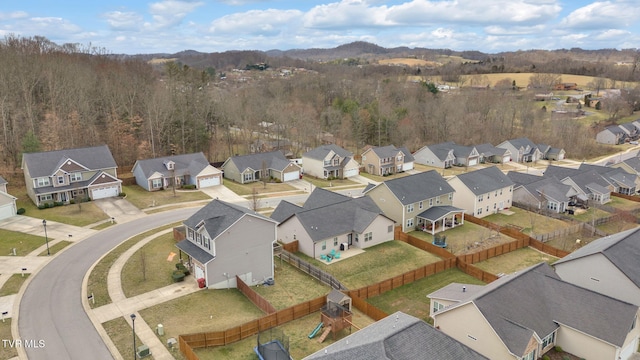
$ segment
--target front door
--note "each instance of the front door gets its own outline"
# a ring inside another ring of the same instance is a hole
[[[347,237],[348,242],[347,240],[347,242],[350,247],[352,244],[352,234],[348,234]]]

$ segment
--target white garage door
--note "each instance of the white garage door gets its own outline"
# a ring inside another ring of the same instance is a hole
[[[291,172],[285,173],[283,175],[283,179],[285,182],[299,179],[300,177],[299,171],[295,171]]]
[[[626,360],[637,350],[638,344],[638,338],[636,338],[632,343],[625,348],[621,350],[620,357],[618,357],[622,360]]]
[[[477,159],[470,159],[469,162],[469,166],[473,166],[477,165]]]
[[[111,186],[113,187],[97,188],[92,190],[92,199],[94,200],[106,198],[110,197],[114,197],[119,195],[118,187],[116,186]]]
[[[355,169],[345,170],[344,175],[345,179],[346,178],[358,175],[359,173],[358,169],[356,167]]]
[[[414,168],[414,163],[412,162],[405,162],[403,165],[403,169],[401,170],[406,171],[413,170]]]
[[[511,156],[507,155],[508,156],[504,156],[503,159],[503,163],[506,163],[511,161]]]
[[[220,185],[220,177],[214,177],[201,178],[197,181],[199,181],[199,188],[204,188],[213,186]]]
[[[1,206],[0,207],[0,220],[5,219],[11,217],[15,215],[14,210],[13,204],[10,204],[12,203]]]

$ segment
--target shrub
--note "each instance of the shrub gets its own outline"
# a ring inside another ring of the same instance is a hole
[[[24,214],[27,211],[23,208],[19,208],[17,211],[17,214],[20,215]]]
[[[46,208],[45,205],[46,204],[40,204],[39,206],[38,204],[38,209],[40,209],[41,210]]]
[[[119,197],[123,197],[122,198],[126,197],[126,193],[122,192],[120,192],[119,195]]]
[[[75,204],[76,203],[75,199],[71,199],[70,202],[70,204]]]
[[[183,263],[176,263],[176,265],[175,265],[177,270],[183,272],[185,276],[190,274],[189,270],[187,269]]]
[[[64,202],[54,202],[54,207],[57,206],[63,206],[64,204]]]
[[[554,347],[554,350],[557,352],[562,352],[563,350],[561,346],[557,345]]]
[[[566,356],[562,356],[562,360],[571,360],[570,357],[565,355]]]
[[[550,356],[546,355],[545,354],[542,358],[542,360],[550,360]]]
[[[184,184],[186,185],[182,185],[182,189],[192,190],[196,189],[196,185],[194,184]]]

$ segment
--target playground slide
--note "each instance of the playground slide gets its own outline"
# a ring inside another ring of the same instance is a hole
[[[308,336],[309,339],[311,339],[317,335],[317,334],[323,326],[323,324],[321,321],[315,328]]]

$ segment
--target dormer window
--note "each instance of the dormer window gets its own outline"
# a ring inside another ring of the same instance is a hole
[[[165,167],[169,170],[174,170],[175,168],[175,162],[168,160],[166,161],[165,162]]]
[[[59,185],[64,184],[64,176],[57,176],[57,182]]]
[[[81,173],[77,172],[75,173],[71,173],[70,176],[70,181],[73,182],[81,181],[82,180],[82,176]]]

